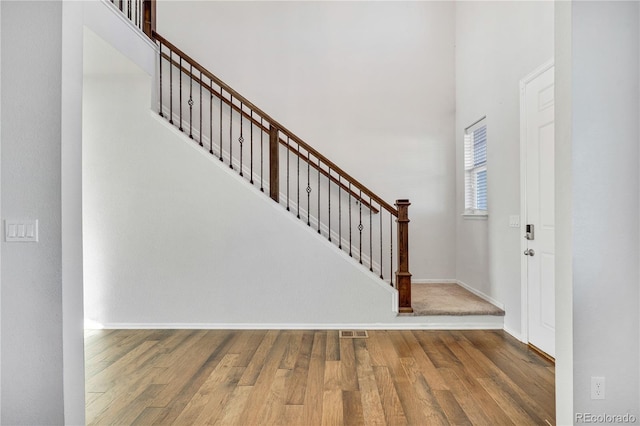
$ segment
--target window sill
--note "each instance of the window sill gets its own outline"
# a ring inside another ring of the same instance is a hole
[[[486,212],[463,212],[462,217],[466,220],[487,220],[488,218],[488,213]]]

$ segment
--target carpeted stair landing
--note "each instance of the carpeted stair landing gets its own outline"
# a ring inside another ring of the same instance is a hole
[[[399,314],[403,316],[419,316],[442,315],[464,316],[467,315],[481,315],[504,316],[504,311],[467,290],[459,285],[446,283],[448,284],[412,284],[412,305],[414,312],[410,314]]]

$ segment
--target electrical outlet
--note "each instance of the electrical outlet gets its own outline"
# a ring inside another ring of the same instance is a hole
[[[605,377],[595,377],[591,376],[591,400],[600,399],[605,399]]]

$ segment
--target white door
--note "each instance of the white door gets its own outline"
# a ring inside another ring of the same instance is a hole
[[[523,237],[523,285],[526,289],[526,313],[527,334],[529,343],[551,356],[555,358],[555,247],[554,190],[554,69],[552,65],[547,65],[522,81],[522,130],[523,140],[521,144],[524,168],[524,220],[522,225]]]

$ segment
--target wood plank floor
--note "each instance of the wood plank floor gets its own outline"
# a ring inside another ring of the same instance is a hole
[[[257,425],[261,424],[296,425],[538,425],[555,424],[554,365],[502,331],[369,331],[369,338],[344,339],[339,337],[338,331],[265,330],[93,330],[86,333],[86,418],[88,424],[145,425]]]

